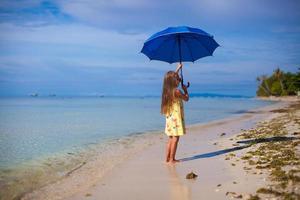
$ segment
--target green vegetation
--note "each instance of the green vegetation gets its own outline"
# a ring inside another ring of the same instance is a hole
[[[256,92],[257,96],[262,96],[266,97],[271,96],[285,96],[296,95],[299,90],[300,92],[300,67],[298,72],[294,73],[289,72],[285,72],[277,68],[273,73],[271,76],[264,75],[257,77],[258,87],[257,91]]]

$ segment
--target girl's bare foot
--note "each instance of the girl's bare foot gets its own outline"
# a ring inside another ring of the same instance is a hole
[[[169,161],[169,162],[173,164],[180,162],[180,160],[174,159]]]

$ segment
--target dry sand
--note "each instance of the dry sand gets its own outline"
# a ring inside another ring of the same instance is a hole
[[[140,149],[140,151],[131,155],[125,160],[109,170],[106,171],[104,175],[95,178],[79,177],[75,173],[60,182],[44,187],[31,193],[25,195],[22,199],[66,199],[71,200],[88,199],[102,200],[131,199],[147,200],[158,199],[170,200],[201,199],[230,199],[235,198],[248,199],[250,194],[254,194],[258,188],[267,185],[267,173],[259,171],[255,174],[247,172],[243,168],[247,165],[239,160],[242,155],[252,147],[242,144],[237,144],[235,136],[240,133],[242,129],[250,129],[256,126],[257,122],[267,121],[280,115],[280,113],[274,113],[269,111],[285,107],[292,102],[280,102],[273,105],[258,109],[238,116],[203,124],[194,125],[187,128],[187,134],[180,139],[176,157],[182,161],[176,164],[168,164],[164,162],[165,156],[165,145],[167,138],[165,135],[156,137],[147,148]],[[186,179],[186,174],[192,171],[199,176],[195,180]],[[82,179],[86,178],[86,185],[76,184],[76,179]],[[236,154],[236,158],[229,160],[225,160],[230,153]],[[88,172],[86,176],[97,176],[98,172]],[[97,171],[101,171],[100,167]]]

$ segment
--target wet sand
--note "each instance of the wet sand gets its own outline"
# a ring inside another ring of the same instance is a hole
[[[44,187],[31,193],[24,195],[22,199],[117,199],[214,199],[238,198],[247,199],[259,188],[268,184],[267,173],[259,173],[253,174],[244,169],[246,164],[237,160],[253,147],[246,144],[238,143],[236,137],[241,131],[253,128],[259,123],[273,119],[279,116],[282,113],[270,112],[271,110],[284,108],[292,102],[280,102],[273,105],[258,109],[233,117],[204,124],[193,125],[187,128],[187,134],[180,138],[178,149],[177,157],[181,162],[174,165],[165,163],[165,145],[167,138],[163,133],[149,139],[147,147],[140,148],[124,158],[116,165],[104,171],[101,169],[101,165],[94,165],[98,163],[89,163],[62,180],[53,184]],[[199,176],[195,180],[186,179],[186,174],[192,171]],[[230,160],[226,157],[232,153],[236,154],[236,160]]]

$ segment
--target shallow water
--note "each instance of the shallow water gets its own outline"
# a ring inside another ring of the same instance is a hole
[[[160,98],[139,98],[107,97],[103,98],[95,97],[75,97],[71,98],[53,97],[41,97],[35,98],[26,97],[22,98],[0,98],[0,168],[7,168],[42,157],[52,156],[60,152],[67,151],[74,151],[88,147],[91,144],[104,143],[124,136],[157,130],[162,131],[164,128],[164,118],[160,113]],[[189,102],[184,105],[185,109],[186,125],[190,124],[201,123],[234,115],[240,114],[248,110],[271,104],[273,102],[257,100],[250,98],[213,98],[193,97]]]

